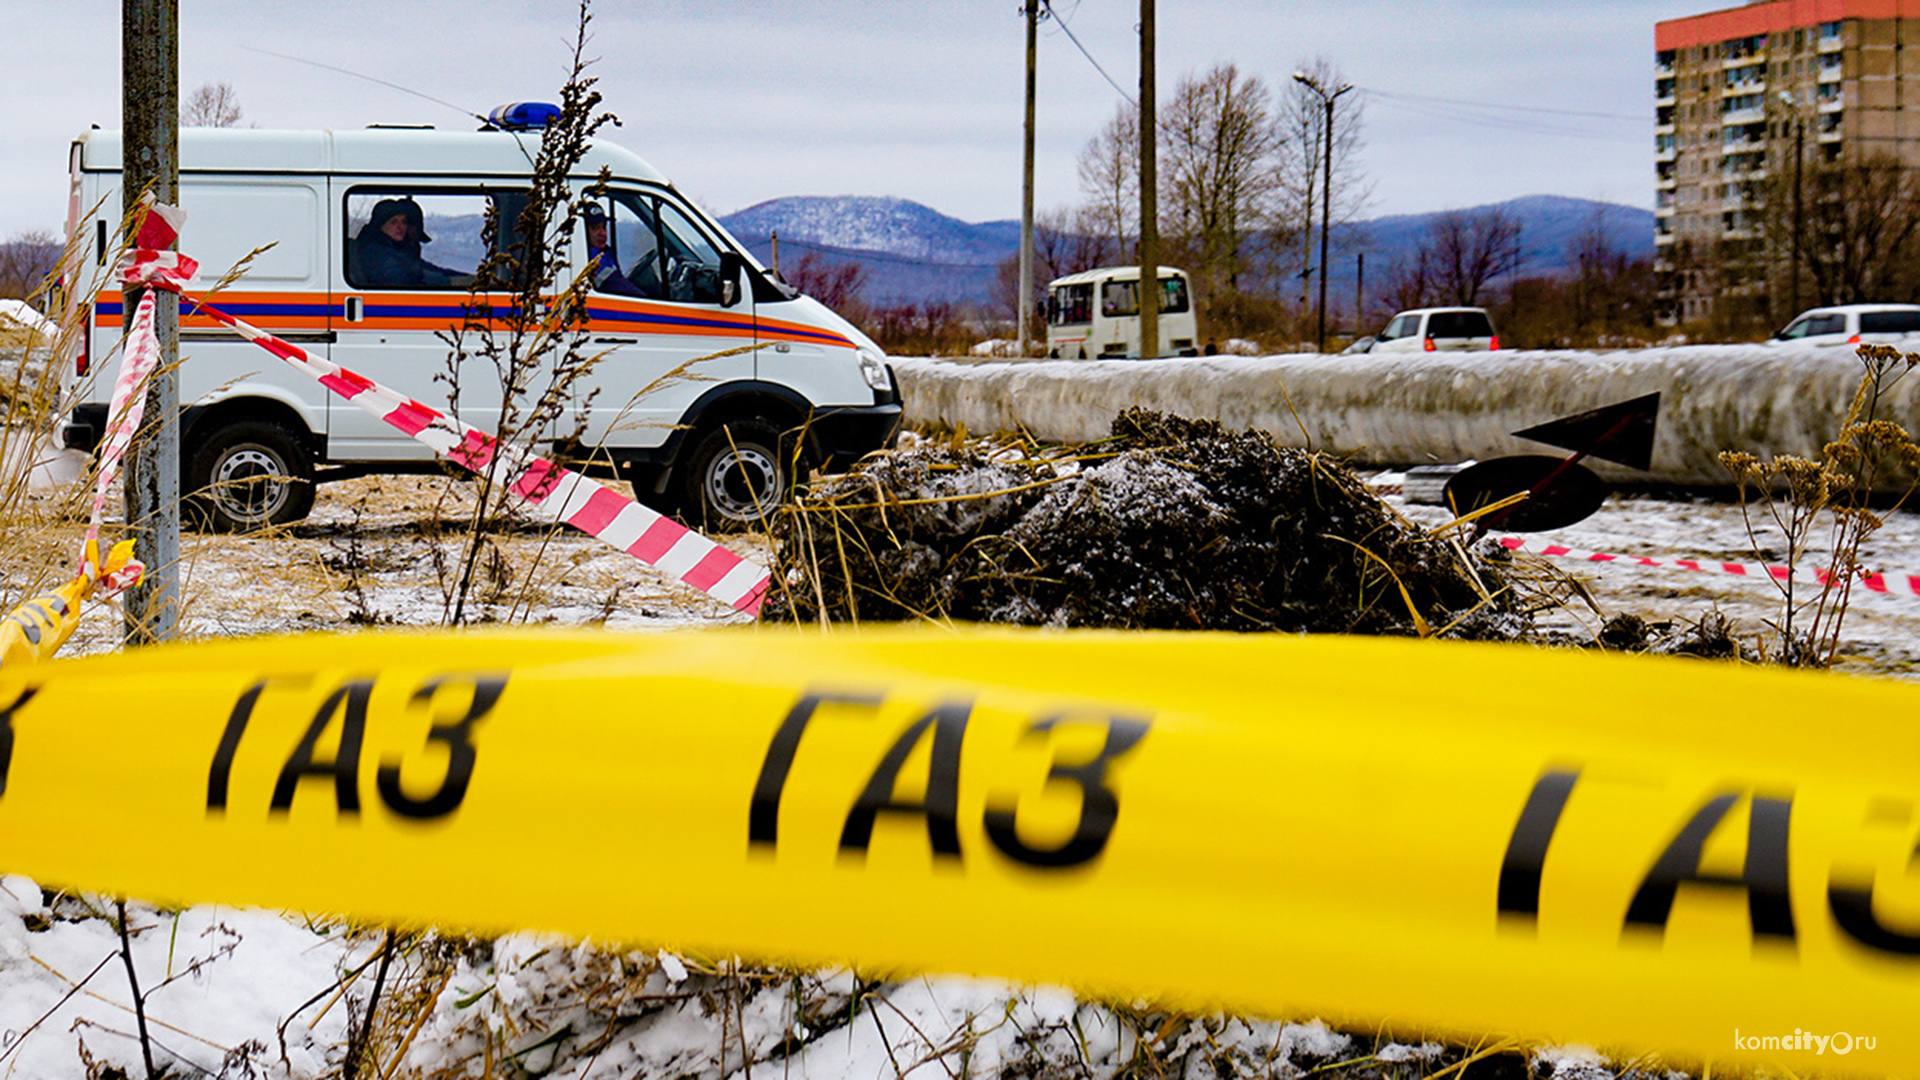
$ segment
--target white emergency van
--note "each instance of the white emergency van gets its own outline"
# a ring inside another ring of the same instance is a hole
[[[1137,265],[1095,269],[1055,279],[1047,286],[1048,356],[1067,359],[1136,358],[1141,356],[1141,331],[1137,293],[1141,270]],[[1160,300],[1158,329],[1161,344],[1156,356],[1196,356],[1197,325],[1191,302],[1188,276],[1184,271],[1164,266],[1159,268]]]
[[[577,198],[602,219],[607,248],[588,307],[589,349],[606,354],[540,449],[612,463],[645,503],[718,528],[755,523],[794,480],[789,466],[840,468],[889,442],[900,423],[900,398],[882,350],[849,322],[770,275],[737,241],[645,161],[618,146],[595,140],[573,173]],[[277,336],[491,433],[502,406],[499,378],[488,360],[471,360],[454,372],[447,341],[475,303],[506,302],[511,284],[473,291],[469,283],[491,254],[481,228],[490,211],[504,224],[493,248],[507,247],[527,195],[541,135],[538,129],[277,131],[195,128],[180,131],[181,202],[188,215],[178,246],[201,263],[201,288],[251,251],[272,245],[211,302]],[[432,451],[183,303],[181,315],[182,491],[212,528],[242,530],[296,521],[310,511],[315,483],[373,473],[435,469]],[[94,271],[108,264],[121,214],[119,132],[92,129],[72,143],[69,229],[85,237]],[[104,430],[112,376],[91,370],[122,335],[122,294],[104,290],[92,298],[89,334],[71,372],[83,395],[63,430],[66,445],[92,451]],[[572,267],[588,266],[588,228],[573,235]],[[605,169],[611,179],[606,194],[590,201],[584,192]]]

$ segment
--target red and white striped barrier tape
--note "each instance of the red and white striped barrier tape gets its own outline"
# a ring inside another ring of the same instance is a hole
[[[511,491],[544,518],[570,524],[742,612],[757,615],[770,582],[769,571],[671,519],[575,471],[507,444],[465,423],[332,362],[318,358],[207,303],[183,295],[199,313],[209,315],[314,378],[339,395],[471,471],[503,480]]]
[[[1581,549],[1517,536],[1505,536],[1497,541],[1508,550],[1576,561],[1665,568],[1749,578],[1799,581],[1825,587],[1833,576],[1824,568],[1802,567],[1790,572],[1787,567],[1769,564],[1690,559],[1654,559],[1646,557]],[[1920,596],[1920,574],[1882,573],[1862,573],[1858,581],[1859,585],[1873,592]]]
[[[770,581],[770,571],[663,515],[579,473],[499,441],[495,437],[328,360],[321,359],[184,292],[180,283],[193,275],[195,264],[183,255],[147,249],[148,239],[171,244],[179,219],[161,219],[167,235],[141,233],[139,246],[122,271],[125,278],[176,292],[199,313],[211,316],[358,406],[466,468],[502,482],[541,517],[574,526],[744,613],[758,614]]]

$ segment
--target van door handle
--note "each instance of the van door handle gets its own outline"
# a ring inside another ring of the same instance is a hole
[[[361,322],[364,318],[363,303],[363,298],[356,296],[350,296],[345,299],[344,312],[345,321],[351,323]]]
[[[614,337],[596,337],[592,339],[594,344],[619,345],[631,343],[632,338]]]

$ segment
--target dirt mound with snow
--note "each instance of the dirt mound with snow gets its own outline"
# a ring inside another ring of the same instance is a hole
[[[1032,448],[965,438],[928,441],[870,459],[850,473],[819,481],[776,521],[778,578],[766,616],[774,621],[944,619],[1029,625],[1139,629],[1271,630],[1389,634],[1444,631],[1454,636],[1513,638],[1528,626],[1499,568],[1448,537],[1409,524],[1338,461],[1316,453],[1280,447],[1261,432],[1230,433],[1217,425],[1132,408],[1114,419],[1109,439],[1042,455]]]

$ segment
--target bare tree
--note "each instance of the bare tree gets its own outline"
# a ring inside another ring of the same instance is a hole
[[[1522,261],[1521,224],[1517,218],[1497,208],[1485,208],[1474,212],[1446,211],[1435,219],[1416,253],[1416,263],[1432,286],[1432,293],[1442,302],[1466,306],[1480,304],[1483,293],[1496,279],[1517,269]]]
[[[61,247],[53,234],[43,230],[16,233],[0,246],[0,298],[25,298],[33,294],[53,271],[60,257]]]
[[[1202,298],[1239,291],[1241,277],[1249,268],[1249,236],[1268,220],[1275,186],[1272,159],[1276,143],[1268,88],[1254,76],[1243,76],[1232,63],[1222,63],[1202,75],[1183,78],[1161,114],[1163,195],[1173,235],[1184,242],[1195,262],[1189,268]]]
[[[867,267],[855,261],[824,258],[809,250],[782,275],[792,287],[851,319],[858,316],[850,312],[863,311],[865,306],[860,297],[868,276]]]
[[[236,92],[231,84],[223,81],[203,84],[188,95],[180,104],[180,125],[184,127],[202,127],[225,128],[238,126],[243,114]]]
[[[1802,269],[1812,280],[1817,303],[1836,304],[1908,299],[1920,294],[1920,285],[1911,266],[1920,251],[1920,174],[1885,153],[1856,159],[1808,164],[1805,168],[1801,229]],[[1790,236],[1794,221],[1791,170],[1780,170],[1784,175],[1772,178],[1766,196],[1768,233],[1781,239]],[[1789,244],[1778,241],[1776,250],[1785,250]]]
[[[1137,235],[1139,217],[1138,168],[1139,139],[1137,110],[1123,103],[1107,126],[1090,140],[1080,155],[1078,169],[1082,191],[1088,200],[1082,207],[1079,227],[1089,233],[1103,236],[1111,242],[1115,259],[1124,258],[1131,252],[1133,238]]]
[[[1616,244],[1607,222],[1606,206],[1596,203],[1569,242],[1567,252],[1575,270],[1571,299],[1573,332],[1583,334],[1595,321],[1603,319],[1611,301],[1611,286],[1623,276],[1630,260]]]
[[[1111,238],[1098,229],[1098,216],[1085,207],[1075,211],[1060,208],[1036,215],[1034,238],[1034,284],[1036,299],[1043,299],[1047,285],[1054,279],[1118,262],[1125,254]],[[1002,260],[990,285],[992,310],[1004,317],[1017,319],[1018,259],[1016,255]],[[1034,308],[1036,315],[1044,311],[1044,303],[1037,303]]]
[[[1274,229],[1291,256],[1280,260],[1287,276],[1301,279],[1301,303],[1305,306],[1308,276],[1315,268],[1318,229],[1328,210],[1320,205],[1328,187],[1321,173],[1326,155],[1326,109],[1320,96],[1296,80],[1282,96],[1276,110],[1274,173],[1276,187]],[[1361,97],[1347,94],[1336,102],[1333,117],[1331,211],[1328,219],[1335,229],[1354,223],[1365,210],[1372,196],[1372,186],[1359,168],[1364,111]],[[1344,77],[1329,57],[1322,55],[1300,60],[1295,70],[1324,87],[1341,86]]]

